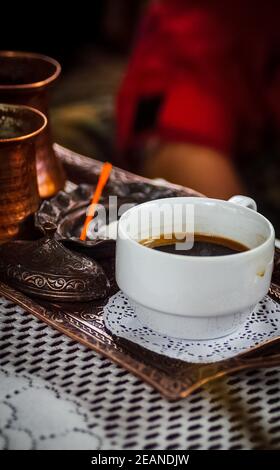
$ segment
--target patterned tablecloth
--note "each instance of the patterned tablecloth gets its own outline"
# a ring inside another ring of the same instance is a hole
[[[235,449],[280,448],[280,369],[254,370],[217,381],[200,390],[181,402],[169,403],[155,391],[129,373],[88,349],[49,327],[7,300],[0,298],[0,448],[17,449],[54,449],[58,448],[101,449]]]

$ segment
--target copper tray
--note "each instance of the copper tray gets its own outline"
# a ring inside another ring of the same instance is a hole
[[[142,379],[156,389],[166,398],[170,400],[176,400],[186,397],[193,391],[213,379],[241,370],[258,367],[268,367],[280,365],[280,336],[250,350],[233,358],[213,364],[188,364],[179,360],[172,359],[156,354],[124,340],[112,337],[105,329],[103,322],[103,311],[104,301],[94,301],[89,303],[57,304],[31,298],[0,282],[0,294],[11,300],[40,319],[68,336],[107,357]],[[100,162],[78,155],[55,144],[55,150],[64,167],[69,179],[76,183],[86,182],[94,183],[97,179],[101,166]],[[270,295],[280,303],[280,250],[276,250],[274,275],[270,291]],[[119,169],[115,168],[111,177],[124,181],[140,181],[145,179]],[[187,195],[198,195],[193,191],[185,189]],[[174,185],[170,185],[176,188],[183,189]]]

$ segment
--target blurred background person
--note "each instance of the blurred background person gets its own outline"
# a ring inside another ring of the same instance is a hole
[[[142,22],[135,45],[119,95],[117,111],[118,146],[125,165],[149,177],[162,177],[179,184],[191,187],[209,196],[226,199],[235,194],[248,192],[245,182],[245,169],[250,166],[252,158],[259,161],[260,181],[264,176],[262,169],[264,164],[268,164],[266,152],[272,154],[279,149],[280,121],[280,37],[278,24],[280,11],[280,3],[276,1],[264,2],[252,2],[248,0],[194,0],[158,0],[151,3]],[[279,160],[275,170],[279,178]]]

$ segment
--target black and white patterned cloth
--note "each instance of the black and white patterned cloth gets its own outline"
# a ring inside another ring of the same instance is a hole
[[[98,449],[100,445],[100,439],[89,427],[88,423],[89,419],[88,411],[74,401],[69,399],[63,392],[50,385],[46,382],[29,374],[16,374],[11,370],[3,368],[0,371],[0,449],[46,450],[69,449]]]
[[[171,403],[164,399],[154,390],[131,374],[90,350],[58,332],[7,300],[0,298],[0,366],[1,370],[0,387],[0,448],[68,448],[70,435],[73,448],[110,449],[231,449],[280,448],[280,368],[250,371],[213,382],[180,402]],[[61,410],[62,423],[54,430],[58,405]],[[44,413],[48,411],[47,416],[38,423],[33,411]],[[40,403],[45,410],[37,411]]]

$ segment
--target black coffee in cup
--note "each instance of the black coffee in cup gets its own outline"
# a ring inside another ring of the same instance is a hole
[[[180,236],[174,234],[171,236],[162,235],[158,238],[152,238],[140,241],[141,244],[147,247],[160,251],[172,254],[191,256],[217,256],[230,255],[246,251],[248,251],[249,248],[237,241],[218,236],[214,236],[207,234],[195,233],[194,235],[193,244],[187,243],[188,239],[187,235],[180,234]]]

